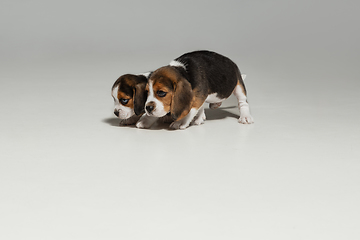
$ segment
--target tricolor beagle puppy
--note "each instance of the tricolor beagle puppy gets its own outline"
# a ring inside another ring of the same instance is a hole
[[[232,93],[237,97],[240,114],[239,123],[249,124],[253,123],[253,119],[250,113],[249,105],[247,101],[246,91],[242,76],[236,64],[228,58],[214,52],[206,51],[196,51],[185,54],[174,60],[167,66],[162,67],[153,72],[150,76],[146,88],[148,95],[145,106],[146,115],[141,118],[136,125],[139,128],[149,128],[155,122],[156,118],[164,116],[169,113],[174,120],[170,127],[172,129],[185,129],[191,124],[199,125],[203,123],[206,118],[204,111],[204,102],[210,103],[210,108],[216,108],[220,106],[222,101],[228,98]]]
[[[115,106],[114,109],[114,113],[117,117],[121,119],[120,125],[128,125],[135,124],[139,119],[144,112],[144,108],[147,97],[147,93],[145,92],[145,88],[148,80],[148,76],[149,76],[151,72],[147,72],[149,73],[139,74],[140,75],[127,74],[120,76],[115,82],[112,87],[112,91],[111,91]]]

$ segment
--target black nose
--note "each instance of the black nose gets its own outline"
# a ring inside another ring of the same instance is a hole
[[[150,113],[154,110],[154,106],[150,105],[145,107],[147,108],[146,109],[148,113]]]
[[[118,117],[119,117],[119,113],[116,109],[114,112],[114,114]]]

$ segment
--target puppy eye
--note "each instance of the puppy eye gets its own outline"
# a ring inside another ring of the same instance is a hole
[[[157,95],[160,97],[165,97],[167,93],[163,91],[159,90],[158,92],[157,90]]]
[[[120,102],[122,105],[126,105],[129,101],[129,99],[125,99],[121,98],[120,101]]]

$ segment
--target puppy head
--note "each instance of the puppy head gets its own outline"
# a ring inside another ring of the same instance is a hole
[[[127,119],[135,114],[140,115],[144,113],[144,108],[146,100],[147,94],[145,90],[147,79],[144,75],[139,75],[125,74],[118,78],[114,84],[112,88],[112,96],[114,99],[115,108],[114,106],[114,114],[121,119]]]
[[[165,66],[155,71],[151,76],[145,89],[148,91],[148,96],[145,105],[145,110],[147,115],[157,117],[162,117],[170,112],[173,119],[177,120],[185,116],[189,113],[191,107],[191,103],[193,99],[193,94],[192,90],[191,85],[180,73],[175,67]]]

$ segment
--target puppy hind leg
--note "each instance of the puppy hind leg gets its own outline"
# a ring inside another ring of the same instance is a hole
[[[253,118],[250,113],[250,110],[249,105],[247,101],[247,97],[246,96],[244,86],[239,83],[238,83],[233,92],[233,93],[236,97],[238,101],[238,106],[240,114],[239,122],[245,124],[250,124],[254,122]]]
[[[209,106],[210,109],[216,109],[220,107],[222,103],[223,102],[220,102],[216,103],[210,103]]]

